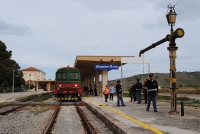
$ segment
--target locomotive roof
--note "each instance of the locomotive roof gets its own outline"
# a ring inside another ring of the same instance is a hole
[[[58,69],[57,68],[57,72],[59,70],[80,70],[78,68],[70,67],[63,67]]]

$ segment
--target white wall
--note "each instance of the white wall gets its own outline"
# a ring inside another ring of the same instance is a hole
[[[23,73],[23,77],[25,81],[29,80],[29,75],[31,75],[30,78],[30,80],[47,80],[45,79],[46,75],[44,72],[40,71],[22,71]]]

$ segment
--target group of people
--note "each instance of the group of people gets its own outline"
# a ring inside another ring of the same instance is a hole
[[[146,111],[149,111],[150,106],[152,100],[153,102],[154,113],[155,112],[159,112],[157,111],[156,100],[156,94],[157,96],[159,91],[157,81],[153,79],[153,75],[151,72],[149,75],[149,79],[145,79],[143,85],[137,77],[136,81],[138,82],[133,82],[131,86],[130,84],[130,89],[129,89],[131,101],[134,99],[134,102],[137,101],[137,104],[141,104],[141,91],[144,95],[144,103],[148,105],[146,107]],[[108,88],[107,84],[104,89],[103,93],[105,96],[105,102],[107,102],[108,96],[110,93],[110,100],[114,101],[113,100],[113,95],[115,91],[115,90],[116,87],[117,100],[117,106],[120,106],[120,101],[122,106],[127,106],[124,103],[122,95],[122,87],[121,82],[122,81],[118,80],[115,89],[114,86],[112,85]]]
[[[138,81],[135,83],[133,82],[131,86],[130,84],[130,87],[129,91],[131,100],[130,100],[131,102],[133,98],[135,103],[136,100],[137,102],[137,104],[141,104],[141,91],[144,95],[144,103],[147,104],[146,111],[149,111],[150,105],[152,100],[153,102],[154,113],[155,112],[159,112],[157,111],[156,100],[156,94],[157,96],[159,91],[157,81],[153,79],[153,75],[151,72],[149,75],[149,79],[145,79],[143,85],[142,84],[138,78],[136,80]]]
[[[109,94],[110,96],[110,100],[113,101],[113,96],[115,92],[115,89],[112,83],[111,85],[108,89],[108,85],[105,86],[103,93],[105,96],[105,102],[109,102],[107,101]]]
[[[110,95],[110,100],[113,101],[113,96],[115,92],[115,89],[116,88],[117,100],[117,106],[120,106],[120,102],[121,100],[121,104],[122,106],[126,106],[124,103],[122,95],[122,87],[120,79],[119,81],[118,79],[116,87],[115,88],[114,88],[113,84],[111,84],[111,85],[108,89],[108,85],[105,86],[103,93],[105,96],[105,102],[109,102],[107,101],[109,93]]]
[[[88,94],[97,96],[97,87],[98,86],[94,85],[94,89],[93,91],[93,87],[91,83],[88,88],[87,84],[86,87],[85,85],[83,89],[84,89],[85,94],[87,94],[88,96]]]

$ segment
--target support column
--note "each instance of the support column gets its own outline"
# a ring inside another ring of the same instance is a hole
[[[50,83],[50,82],[48,82],[48,88],[47,91],[49,89],[50,92],[51,90],[50,86],[51,88]]]
[[[89,89],[90,81],[90,74],[88,74],[87,77],[87,85]]]
[[[100,95],[99,92],[100,89],[99,84],[99,71],[95,71],[95,83],[97,87],[97,91],[98,95]]]
[[[178,50],[178,47],[168,47],[167,49],[169,50],[170,64],[170,89],[172,90],[171,93],[171,112],[170,110],[169,114],[179,114],[179,112],[177,110],[177,102],[176,98],[177,98],[176,81],[176,73],[175,75],[176,69],[176,50]]]
[[[91,83],[94,91],[94,74],[93,70],[90,74],[92,75],[90,75],[91,77]]]
[[[106,85],[107,85],[108,75],[107,70],[103,70],[102,73],[102,90],[101,88],[102,92],[101,94],[102,96],[103,98],[103,91]]]
[[[48,82],[48,86],[47,90],[51,91],[50,86],[51,88],[50,83],[51,82]]]
[[[87,79],[85,75],[84,80],[84,84],[86,87],[87,83]]]
[[[36,91],[38,91],[38,82],[37,80]]]

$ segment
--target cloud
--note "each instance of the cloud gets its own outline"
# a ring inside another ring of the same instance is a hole
[[[0,19],[0,34],[3,35],[29,35],[33,34],[31,32],[31,30],[29,26],[20,26],[13,24],[10,23],[4,20]]]
[[[138,4],[140,4],[140,2],[137,2],[130,0],[123,1],[119,0],[107,0],[103,1],[99,0],[100,1],[89,0],[85,1],[81,0],[78,0],[83,6],[93,11],[98,11],[96,12],[101,11],[106,12],[116,10],[127,10],[139,8]]]
[[[138,1],[128,0],[124,1],[120,0],[75,0],[71,1],[61,0],[56,2],[53,0],[44,0],[39,2],[22,0],[20,1],[6,1],[1,4],[0,12],[2,13],[0,20],[0,31],[1,39],[13,53],[12,58],[16,60],[23,68],[33,66],[46,72],[48,77],[54,78],[56,69],[63,66],[73,66],[77,55],[115,55],[134,56],[138,57],[141,50],[162,39],[168,34],[170,33],[170,26],[168,26],[166,18],[167,6],[173,0],[167,1],[169,0],[146,0]],[[177,54],[177,70],[195,71],[198,70],[199,62],[199,49],[200,35],[198,31],[198,26],[200,22],[199,11],[200,1],[196,0],[182,0],[175,8],[178,15],[176,25],[174,26],[174,30],[179,27],[184,29],[185,33],[184,38],[176,39],[176,43],[178,47]],[[149,58],[151,63],[151,72],[169,72],[169,52],[167,49],[169,43],[168,41],[158,46],[143,54],[142,57]],[[123,68],[123,75],[126,76],[142,73],[143,67],[142,65],[131,65],[130,70],[126,64]],[[119,70],[110,71],[109,78],[120,78],[121,76],[120,67]],[[35,35],[23,37],[25,36],[6,36],[9,35],[26,35],[31,33],[33,30]],[[174,4],[180,0],[176,0],[171,4]],[[145,73],[149,69],[145,66]]]

